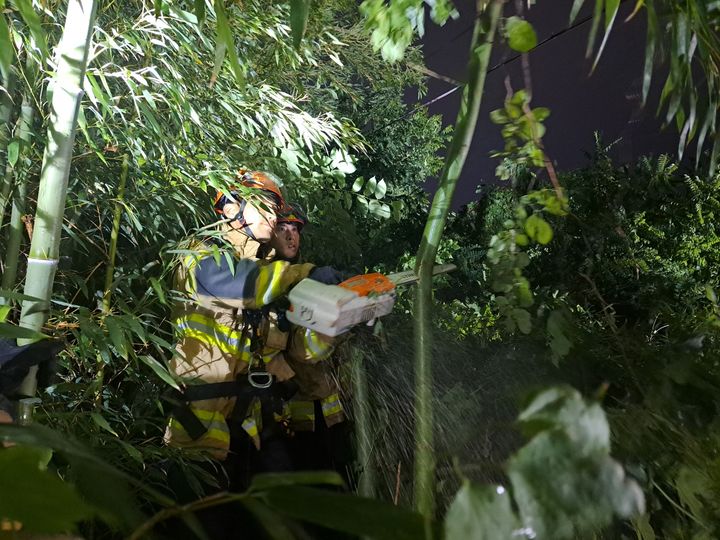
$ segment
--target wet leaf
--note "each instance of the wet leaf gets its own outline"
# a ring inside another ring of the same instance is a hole
[[[518,527],[519,523],[512,509],[510,495],[504,487],[479,486],[466,482],[456,496],[448,510],[445,520],[445,540],[487,540],[508,539],[513,537],[513,533]]]

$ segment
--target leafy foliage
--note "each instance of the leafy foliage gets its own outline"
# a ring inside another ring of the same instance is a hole
[[[445,23],[449,17],[457,18],[460,14],[453,8],[451,0],[392,0],[388,3],[384,0],[364,0],[360,8],[361,12],[366,18],[366,28],[372,32],[371,37],[372,43],[375,50],[380,50],[384,59],[390,62],[395,62],[401,59],[413,40],[416,34],[422,37],[424,30],[425,4],[430,7],[430,16],[434,22],[441,25]]]
[[[508,463],[507,470],[512,488],[512,495],[502,486],[493,489],[465,484],[450,508],[446,525],[446,538],[507,538],[514,536],[543,539],[547,538],[570,539],[589,534],[607,525],[615,515],[625,519],[644,512],[644,497],[636,482],[626,478],[622,467],[610,457],[609,427],[599,404],[585,402],[575,390],[559,387],[540,392],[528,404],[519,417],[520,425],[531,439]],[[515,514],[511,502],[514,497],[520,516]]]
[[[338,485],[340,478],[334,473],[298,473],[261,475],[256,477],[247,492],[242,494],[222,494],[181,507],[97,457],[92,451],[56,432],[38,426],[22,427],[0,425],[0,439],[24,444],[0,452],[0,467],[4,466],[9,483],[3,483],[0,489],[3,502],[12,499],[17,503],[0,507],[0,517],[19,520],[28,532],[65,532],[95,511],[108,524],[119,526],[123,510],[132,509],[132,499],[122,499],[130,485],[146,491],[164,508],[152,517],[130,522],[135,529],[129,538],[139,538],[170,517],[181,515],[190,520],[190,513],[212,505],[242,503],[270,533],[295,539],[291,518],[354,534],[371,535],[376,538],[416,538],[424,534],[425,522],[419,515],[385,502],[317,489],[309,485]],[[572,538],[573,531],[594,531],[608,524],[614,514],[627,518],[642,510],[643,498],[635,483],[624,479],[623,469],[609,457],[609,431],[604,414],[598,404],[585,402],[576,391],[566,388],[554,388],[537,395],[519,417],[532,439],[507,465],[515,499],[519,503],[520,515],[512,508],[510,493],[503,487],[479,487],[465,482],[445,517],[445,538],[497,538],[499,533],[541,538]],[[69,474],[83,498],[79,498],[74,486],[50,472],[36,474],[39,460],[45,466],[51,455],[48,446],[69,462]],[[45,499],[49,493],[56,495],[52,505],[43,505],[43,520],[36,520],[37,505],[32,498],[41,495]],[[572,493],[586,493],[594,498],[591,504],[567,496],[567,481],[573,483]],[[116,487],[109,500],[105,489],[95,489],[97,485],[107,486],[109,481]],[[88,473],[94,474],[94,486],[81,479]],[[24,490],[12,481],[21,474]],[[27,494],[25,499],[11,496],[15,491]],[[106,505],[111,499],[117,502],[114,508]],[[560,497],[551,499],[549,493]]]

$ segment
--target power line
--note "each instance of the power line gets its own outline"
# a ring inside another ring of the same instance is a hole
[[[463,87],[462,85],[455,85],[452,89],[428,101],[420,103],[400,117],[380,127],[374,129],[367,135],[371,135],[376,132],[391,126],[405,119],[414,114],[422,108],[427,107],[447,97]],[[583,25],[592,19],[594,15],[589,15],[570,26],[552,34],[540,42],[526,53],[527,55],[553,40]],[[488,69],[485,74],[489,74],[521,57],[523,53],[518,53]],[[472,26],[455,36],[452,41],[458,39],[462,34],[467,32]],[[436,54],[440,49],[431,54]],[[447,82],[444,78],[438,78]]]

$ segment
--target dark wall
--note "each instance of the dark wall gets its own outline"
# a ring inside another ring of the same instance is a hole
[[[676,151],[677,135],[673,127],[661,131],[661,123],[655,116],[662,71],[656,76],[648,105],[643,109],[639,106],[645,42],[645,13],[641,13],[629,22],[624,22],[635,4],[626,0],[621,7],[611,35],[596,71],[590,76],[592,62],[584,58],[591,20],[541,45],[529,54],[532,78],[533,106],[549,107],[552,113],[546,124],[548,129],[544,141],[547,152],[561,171],[583,166],[594,146],[594,132],[599,131],[606,143],[623,138],[613,149],[613,156],[622,163],[647,154],[672,153]],[[520,58],[499,66],[517,54],[505,47],[494,51],[491,66],[496,67],[488,75],[479,119],[474,139],[455,199],[455,207],[473,200],[477,185],[497,182],[494,172],[498,160],[489,157],[490,152],[503,146],[499,130],[489,119],[490,110],[502,107],[506,94],[505,78],[509,77],[514,91],[524,86]],[[422,43],[429,69],[459,81],[464,81],[474,15],[475,1],[455,0],[461,16],[441,27],[428,23]],[[572,0],[540,0],[525,14],[537,31],[539,42],[567,28]],[[442,114],[446,125],[454,122],[460,99],[460,91],[429,106],[431,114]],[[422,101],[427,101],[451,89],[453,85],[431,78],[427,95]],[[588,2],[575,23],[589,15],[592,2]],[[515,2],[507,2],[506,15],[514,14]],[[435,185],[433,180],[427,186],[431,191]]]

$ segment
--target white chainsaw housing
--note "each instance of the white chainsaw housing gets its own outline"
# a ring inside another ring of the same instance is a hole
[[[290,292],[288,296],[291,306],[287,313],[287,318],[291,323],[314,330],[322,334],[333,337],[345,333],[354,326],[388,314],[392,311],[395,300],[395,291],[377,295],[361,296],[351,290],[335,285],[327,285],[311,279],[306,278],[296,285]]]

